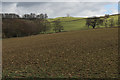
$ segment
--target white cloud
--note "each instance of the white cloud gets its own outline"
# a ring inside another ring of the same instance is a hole
[[[1,0],[4,2],[118,2],[120,0]]]
[[[116,4],[118,3],[109,2],[111,3],[107,2],[109,3],[105,2],[45,2],[47,3],[39,2],[40,3],[36,2],[38,3],[34,2],[33,3],[31,2],[32,3],[28,2],[30,3],[22,2],[17,2],[13,3],[3,3],[3,12],[9,12],[16,13],[22,15],[26,13],[47,13],[49,17],[53,17],[66,16],[66,14],[70,14],[70,15],[75,17],[78,16],[76,17],[80,16],[78,17],[93,16],[99,16],[104,15],[104,14],[106,10],[105,5],[109,5]],[[117,9],[111,9],[112,11],[112,13],[116,13],[117,15]]]
[[[2,2],[0,2],[0,14],[2,11]]]
[[[5,3],[7,4],[2,4],[2,12],[11,13],[17,13],[17,6],[16,8],[17,3]]]

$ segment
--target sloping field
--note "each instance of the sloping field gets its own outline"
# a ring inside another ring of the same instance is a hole
[[[58,18],[49,19],[47,19],[51,22],[55,20],[59,20],[58,19],[63,22],[64,21],[68,22],[66,21],[72,21],[82,19],[84,18],[78,17],[56,17]]]
[[[92,78],[114,78],[118,77],[118,69],[117,71],[118,65],[117,66],[118,60],[118,28],[105,28],[103,29],[94,29],[77,31],[65,32],[59,33],[47,34],[32,36],[20,38],[17,38],[3,39],[3,77],[13,77],[17,78],[22,77],[49,77],[53,78],[64,77],[71,77]]]
[[[58,20],[59,19],[61,21],[61,25],[64,26],[64,31],[68,31],[79,30],[84,29],[84,30],[89,28],[86,26],[86,18],[74,17],[57,17],[59,18],[50,19],[47,20],[50,21],[52,24],[54,20]],[[113,20],[113,22],[114,26],[118,26],[118,15],[110,15],[108,19],[107,17],[107,24],[108,26],[106,27],[110,27],[111,22],[110,21],[112,18]],[[105,20],[103,23],[103,25],[96,26],[96,28],[100,28],[105,27]],[[106,16],[100,16],[102,17],[100,18],[104,20],[104,18]],[[52,28],[50,32],[54,32]],[[92,28],[92,26],[89,27]]]

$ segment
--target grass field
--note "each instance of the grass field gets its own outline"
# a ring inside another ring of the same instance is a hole
[[[25,77],[29,77],[54,78],[72,77],[77,78],[75,77],[88,78],[117,78],[118,76],[118,69],[117,71],[118,65],[117,66],[118,60],[118,28],[102,28],[100,29],[96,29],[82,30],[58,33],[48,34],[42,34],[34,36],[24,37],[5,39],[3,39],[3,48],[2,46],[3,54],[3,77],[10,77],[14,78]],[[63,23],[66,24],[68,23]]]
[[[52,26],[53,26],[53,22],[54,20],[58,20],[59,19],[61,21],[61,25],[64,26],[64,31],[69,31],[78,30],[85,29],[83,30],[88,29],[89,29],[86,25],[86,18],[76,17],[57,17],[59,18],[50,19],[47,20],[50,21]],[[110,27],[110,19],[113,18],[114,20],[114,26],[117,26],[118,19],[118,15],[110,15],[108,19],[107,17],[108,22],[107,23],[108,27]],[[104,25],[96,26],[96,28],[101,28],[105,27],[105,23],[102,24]],[[48,33],[51,32],[51,33],[54,32],[52,27],[50,31],[48,31]],[[92,28],[91,25],[90,28]],[[105,16],[100,16],[103,17]],[[100,18],[103,19],[105,18]]]

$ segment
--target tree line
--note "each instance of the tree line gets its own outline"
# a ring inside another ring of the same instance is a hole
[[[45,13],[44,15],[43,13],[39,14],[38,15],[34,13],[26,14],[25,14],[20,17],[20,15],[13,13],[3,13],[1,14],[3,19],[10,19],[8,18],[13,19],[17,19],[15,18],[19,19],[18,18],[31,19],[47,19],[48,17],[49,16]]]
[[[108,26],[113,27],[116,23],[118,26],[118,22],[115,23],[114,18],[111,17],[110,19],[110,17],[107,13],[104,17],[98,17],[94,16],[96,17],[91,17],[86,19],[86,26],[88,26],[88,29],[91,25],[93,29],[97,27],[95,26],[101,26],[110,27]],[[108,18],[109,18],[109,19],[108,20]]]
[[[21,17],[18,16],[20,15],[14,14],[2,14],[2,19],[3,17],[2,24],[2,37],[5,38],[17,37],[21,37],[33,35],[47,33],[47,31],[50,31],[52,29],[56,32],[62,32],[63,28],[63,26],[61,24],[60,20],[55,20],[52,24],[52,26],[51,24],[48,20],[48,18],[47,14],[41,14],[37,15],[33,13],[29,14],[25,14]],[[55,27],[52,28],[50,27],[53,26]]]

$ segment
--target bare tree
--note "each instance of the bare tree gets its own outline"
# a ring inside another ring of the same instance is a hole
[[[69,13],[68,15],[67,13],[67,17],[70,17]]]
[[[48,18],[47,14],[45,14],[44,17],[46,20]]]
[[[63,28],[63,26],[61,24],[60,20],[55,20],[54,23],[54,29],[52,29],[56,32],[62,32]]]
[[[110,21],[110,26],[113,27],[114,25],[114,18],[111,18]]]

